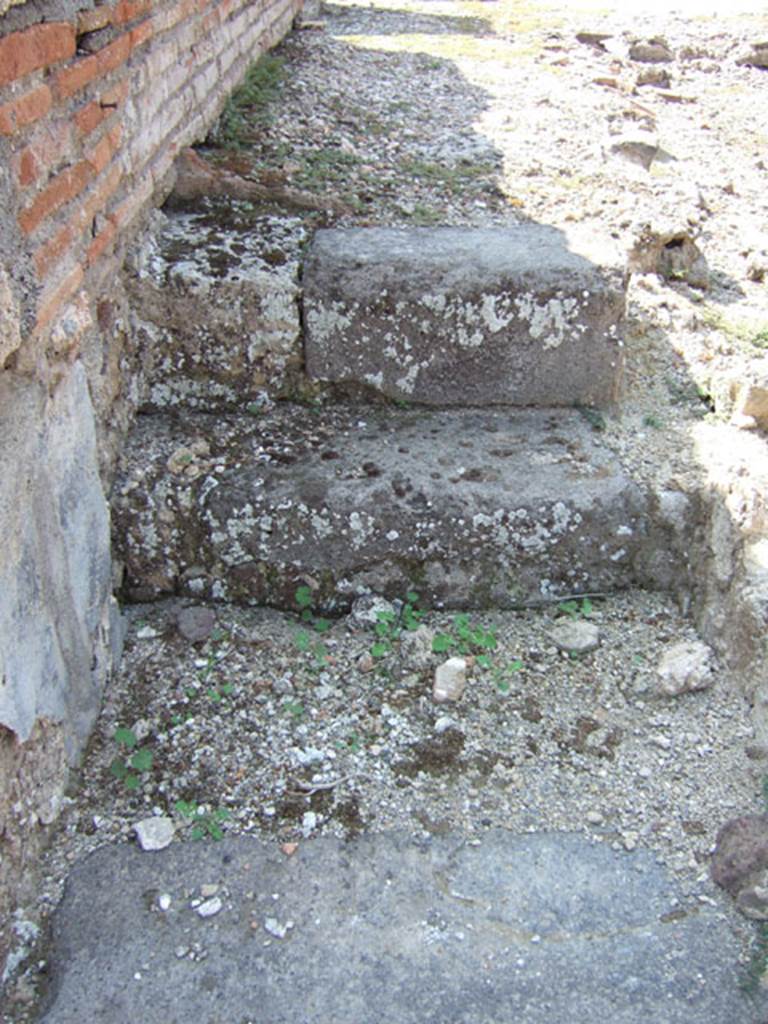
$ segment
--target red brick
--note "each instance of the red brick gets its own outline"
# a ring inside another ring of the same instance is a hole
[[[81,210],[85,222],[90,222],[96,214],[102,212],[111,196],[115,193],[122,179],[122,171],[119,165],[114,164],[85,198]]]
[[[101,139],[86,155],[86,159],[97,175],[101,173],[109,163],[117,149],[119,145],[122,133],[121,125],[116,125],[111,131],[104,135]]]
[[[34,252],[33,257],[37,274],[39,280],[44,280],[53,266],[58,262],[71,245],[73,238],[73,228],[71,224],[66,224],[55,233],[53,237],[38,247]]]
[[[11,33],[0,40],[0,86],[19,79],[31,72],[71,57],[75,52],[75,34],[73,26],[65,22],[42,23],[20,31]]]
[[[20,212],[18,219],[22,231],[28,235],[35,231],[43,220],[81,192],[93,175],[93,170],[87,161],[82,161],[72,167],[66,169],[56,176],[31,204]]]
[[[58,285],[42,295],[39,301],[35,329],[38,333],[48,326],[67,301],[77,290],[82,282],[84,274],[82,267],[78,265],[68,272]]]
[[[151,0],[122,0],[116,5],[114,13],[114,20],[115,24],[123,24],[134,20],[150,11],[152,6]]]
[[[56,77],[56,89],[59,99],[66,99],[84,87],[99,75],[100,71],[99,65],[96,55],[89,55],[78,60],[70,66],[59,71]]]
[[[131,47],[135,49],[154,35],[154,26],[151,19],[147,19],[131,30]]]
[[[95,31],[105,27],[111,23],[113,14],[112,9],[109,4],[103,4],[89,11],[79,11],[77,15],[76,30],[78,36]]]
[[[83,136],[90,134],[112,111],[104,108],[101,104],[95,101],[90,101],[78,111],[74,118],[77,129],[80,135]]]
[[[97,234],[88,248],[86,254],[87,265],[91,266],[97,262],[107,247],[114,239],[117,233],[116,225],[112,222],[108,222],[106,226]]]
[[[18,182],[21,187],[26,187],[33,183],[39,175],[41,170],[40,165],[33,148],[28,146],[15,158],[14,165]]]
[[[102,93],[99,101],[102,107],[109,108],[117,108],[124,102],[129,90],[129,85],[128,81],[122,81]]]
[[[131,51],[131,32],[126,32],[93,55],[97,58],[101,75],[114,70],[126,61]]]
[[[40,85],[30,91],[0,107],[0,135],[12,135],[18,130],[40,119],[52,108],[52,98],[50,90],[47,85]]]

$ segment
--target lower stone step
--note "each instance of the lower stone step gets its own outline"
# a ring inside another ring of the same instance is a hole
[[[131,599],[146,600],[173,593],[294,608],[295,587],[308,581],[320,608],[344,610],[360,592],[373,591],[396,597],[413,587],[435,607],[508,607],[524,601],[585,591],[610,591],[639,583],[664,587],[670,582],[670,557],[650,523],[647,497],[625,473],[578,412],[396,409],[386,407],[281,405],[261,415],[172,417],[157,415],[140,418],[127,445],[123,469],[112,494],[115,549],[124,566],[124,593]]]
[[[719,911],[707,905],[690,907],[684,892],[647,851],[614,852],[608,845],[565,833],[521,835],[491,831],[470,842],[459,834],[419,841],[396,833],[365,836],[352,842],[328,838],[307,841],[289,858],[275,845],[244,838],[214,843],[173,843],[168,849],[148,855],[126,845],[103,847],[74,869],[54,923],[53,984],[42,1024],[123,1023],[138,1019],[150,1024],[179,1024],[183,1021],[325,1024],[566,1024],[597,1019],[619,1024],[755,1024],[764,1020],[766,998],[760,992],[752,1001],[740,990],[736,967],[737,945]]]

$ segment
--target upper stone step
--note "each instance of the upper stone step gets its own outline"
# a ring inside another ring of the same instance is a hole
[[[648,498],[623,470],[578,412],[562,410],[405,410],[366,406],[335,406],[328,409],[283,405],[259,417],[198,414],[185,420],[159,415],[141,418],[126,445],[124,467],[112,493],[115,548],[125,567],[127,596],[140,601],[171,593],[293,607],[296,585],[314,580],[318,605],[343,610],[360,592],[373,591],[397,598],[414,585],[427,603],[457,607],[506,606],[522,601],[588,590],[613,590],[639,583],[670,585],[670,553],[650,522]]]
[[[445,227],[404,229],[372,228],[319,230],[310,246],[303,270],[303,313],[307,374],[316,380],[367,385],[392,398],[434,405],[504,404],[526,406],[610,405],[618,399],[622,362],[618,326],[625,308],[624,272],[569,247],[575,244],[553,227],[529,223],[507,228],[478,229]]]

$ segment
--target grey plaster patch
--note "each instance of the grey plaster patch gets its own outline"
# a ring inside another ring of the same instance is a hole
[[[76,363],[50,400],[36,384],[6,375],[0,382],[0,431],[6,443],[0,451],[0,525],[3,537],[0,560],[0,723],[26,741],[37,719],[48,718],[64,723],[69,755],[73,760],[86,738],[99,707],[101,690],[112,661],[109,645],[111,572],[108,512],[98,474],[93,416],[83,367]]]
[[[357,594],[368,591],[401,597],[412,584],[433,604],[506,607],[520,600],[591,590],[610,590],[648,581],[643,565],[664,566],[670,557],[649,528],[646,497],[624,473],[577,413],[560,411],[397,410],[351,405],[309,412],[304,406],[282,406],[260,417],[196,417],[193,425],[160,418],[137,426],[128,444],[124,471],[113,491],[115,542],[126,569],[128,595],[142,600],[173,592],[215,599],[266,602],[294,608],[294,587],[308,574],[318,583],[318,598],[337,608],[348,607]],[[174,473],[173,452],[194,450],[210,452]]]
[[[366,837],[350,842],[326,839],[305,841],[291,858],[274,846],[243,838],[208,844],[176,844],[149,857],[127,846],[102,847],[73,871],[55,921],[52,998],[42,1024],[69,1024],[89,1019],[115,1024],[138,1018],[150,1024],[177,1024],[188,1019],[352,1024],[563,1024],[599,1018],[617,1024],[706,1024],[761,1021],[758,1003],[749,1002],[736,983],[734,942],[716,909],[690,905],[648,852],[619,853],[574,835],[488,833],[473,845],[457,835],[420,841],[395,833]],[[219,886],[222,907],[213,918],[201,919],[189,897],[212,880]],[[170,896],[169,909],[161,914],[146,895],[159,892]]]
[[[575,245],[554,228],[530,223],[502,229],[417,228],[413,229],[363,228],[318,231],[308,252],[303,273],[306,368],[311,379],[369,385],[391,397],[438,405],[508,404],[535,405],[611,404],[618,398],[622,361],[619,327],[625,303],[623,273],[612,266],[600,266],[568,246]]]

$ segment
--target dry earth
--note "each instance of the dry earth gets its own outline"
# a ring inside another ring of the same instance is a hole
[[[673,698],[658,697],[657,665],[669,644],[696,637],[685,610],[663,595],[637,593],[502,614],[470,614],[467,622],[431,609],[419,621],[449,652],[433,654],[430,636],[380,624],[355,614],[330,625],[268,610],[219,607],[194,642],[179,633],[177,603],[131,609],[122,675],[110,693],[82,771],[70,790],[41,875],[37,901],[19,912],[18,936],[32,938],[59,898],[67,866],[101,843],[134,839],[133,825],[150,814],[170,814],[182,839],[195,829],[249,833],[292,845],[314,835],[389,829],[477,834],[488,828],[581,830],[618,848],[649,847],[683,880],[688,897],[680,915],[713,901],[730,920],[747,956],[756,934],[709,879],[708,860],[720,824],[736,814],[760,810],[764,763],[748,756],[751,737],[746,703],[716,662],[708,688]],[[743,459],[752,473],[764,455],[764,437],[738,413],[738,381],[765,378],[768,347],[768,69],[737,63],[768,35],[768,17],[731,3],[728,17],[707,14],[707,5],[632,5],[632,13],[574,4],[379,1],[369,6],[331,4],[275,51],[284,73],[268,105],[230,116],[230,145],[205,147],[205,156],[261,183],[333,196],[347,204],[341,224],[492,224],[529,218],[565,229],[598,230],[625,251],[657,234],[694,241],[708,265],[668,262],[665,274],[634,274],[630,285],[626,401],[600,435],[636,474],[656,478],[707,474],[703,450]],[[47,969],[44,940],[29,951],[22,942],[3,1021],[32,1021]],[[474,660],[462,701],[437,705],[430,695],[434,668],[463,643]],[[116,728],[128,729],[152,755],[134,791],[112,773]],[[599,648],[576,658],[559,650],[549,635],[559,620],[594,622],[600,633]],[[628,56],[631,42],[664,37],[672,59],[650,64]]]

